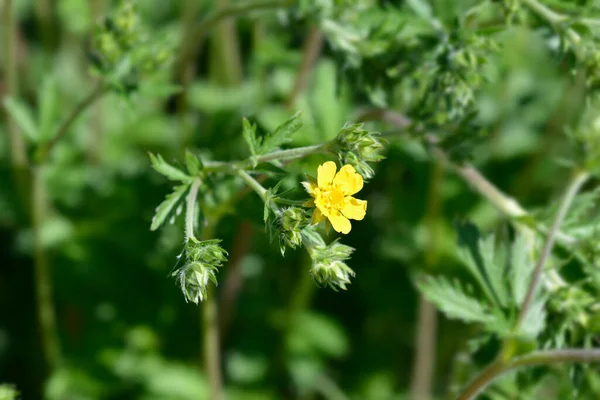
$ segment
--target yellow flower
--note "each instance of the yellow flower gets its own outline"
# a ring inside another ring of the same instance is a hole
[[[335,231],[346,234],[350,232],[351,226],[349,219],[362,220],[365,215],[368,201],[356,199],[352,196],[363,188],[363,179],[361,175],[356,172],[353,166],[349,165],[344,165],[336,175],[337,168],[335,162],[329,161],[318,167],[318,175],[316,183],[310,182],[302,182],[307,191],[314,199],[314,204],[316,208],[313,215],[313,224],[319,223],[326,218],[329,220]]]

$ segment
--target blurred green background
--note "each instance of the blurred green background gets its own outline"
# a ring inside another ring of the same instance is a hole
[[[46,368],[37,318],[29,196],[22,197],[11,166],[9,128],[3,112],[0,129],[0,381],[14,385],[25,399],[208,399],[208,383],[202,367],[201,308],[185,301],[171,274],[183,243],[182,220],[153,233],[148,229],[155,209],[172,186],[151,168],[147,152],[161,153],[167,161],[183,160],[184,148],[217,160],[239,159],[248,156],[241,134],[242,117],[249,117],[267,132],[300,109],[306,124],[292,145],[316,144],[333,138],[345,122],[357,120],[363,108],[378,103],[377,93],[366,93],[362,81],[350,79],[331,42],[323,39],[300,94],[293,96],[312,22],[281,11],[260,10],[214,27],[203,50],[193,60],[187,103],[181,106],[174,91],[173,63],[146,79],[129,95],[109,93],[87,110],[58,145],[44,170],[49,208],[40,235],[49,260],[62,362],[59,368]],[[452,272],[455,268],[453,221],[469,217],[485,230],[505,227],[502,217],[450,171],[441,171],[420,144],[402,136],[389,138],[386,159],[376,166],[376,174],[359,195],[369,201],[367,216],[342,241],[357,249],[349,263],[357,275],[346,292],[316,287],[309,276],[310,261],[302,249],[281,255],[276,244],[270,244],[262,223],[262,204],[253,193],[246,194],[215,229],[231,259],[219,272],[219,287],[211,294],[218,299],[223,368],[227,399],[409,399],[416,349],[419,296],[411,280],[417,271]],[[542,205],[559,189],[566,172],[547,155],[559,155],[565,140],[553,123],[565,94],[562,71],[541,45],[543,38],[533,30],[514,28],[499,39],[511,49],[488,62],[475,104],[481,122],[492,132],[473,154],[484,176],[529,208]],[[13,0],[16,18],[17,95],[36,119],[42,92],[52,97],[51,121],[57,123],[92,90],[98,78],[89,72],[93,25],[116,7],[117,1],[101,0]],[[473,371],[491,356],[484,351],[466,366],[463,355],[476,328],[437,316],[438,326],[426,327],[435,337],[433,390],[438,398],[452,398],[448,391],[464,369]],[[222,3],[209,1],[142,1],[137,2],[140,18],[167,46],[171,60],[178,59],[177,40],[186,41],[185,28],[208,15]],[[314,157],[291,165],[288,187],[308,173],[314,175],[323,157]],[[398,78],[387,106],[402,111],[410,106],[410,89]],[[477,2],[432,2],[444,22]],[[7,96],[7,28],[2,31],[0,95]],[[439,243],[431,250],[427,229],[430,222],[439,228]],[[393,128],[372,122],[368,127],[385,132]],[[434,195],[440,211],[427,214]],[[404,10],[404,3],[380,2]],[[419,19],[406,11],[405,20]],[[426,261],[432,250],[438,257]],[[432,196],[432,180],[438,183]]]

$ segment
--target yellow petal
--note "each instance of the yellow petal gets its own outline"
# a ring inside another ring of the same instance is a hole
[[[329,185],[333,181],[337,168],[335,163],[331,161],[327,161],[318,167],[318,186],[322,188],[326,187],[328,183]]]
[[[337,174],[333,180],[333,184],[339,187],[345,195],[352,195],[360,191],[363,187],[363,179],[361,175],[356,172],[353,166],[349,165],[344,165]]]
[[[332,225],[335,231],[345,234],[349,233],[351,229],[351,224],[349,220],[338,212],[330,214],[328,218]]]
[[[312,218],[312,224],[317,224],[321,222],[325,219],[325,217],[318,208],[315,208]]]
[[[366,214],[367,202],[368,201],[356,199],[351,197],[347,198],[345,203],[341,209],[342,214],[349,219],[362,220]]]

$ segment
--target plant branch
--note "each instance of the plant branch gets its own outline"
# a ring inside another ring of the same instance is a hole
[[[195,222],[196,212],[195,214],[195,209],[197,197],[198,192],[201,181],[200,179],[195,179],[191,186],[190,191],[188,195],[186,207],[185,234],[186,240],[187,241],[196,239],[194,234]]]
[[[581,38],[577,32],[570,28],[565,29],[559,25],[567,21],[571,18],[569,17],[558,13],[549,8],[537,0],[523,0],[523,4],[524,4],[540,17],[544,19],[557,31],[563,30],[574,46],[578,45],[581,40]]]
[[[238,170],[238,176],[240,176],[248,185],[251,188],[256,192],[263,201],[264,202],[266,202],[267,198],[266,199],[267,190],[257,181],[245,171],[243,170]]]
[[[311,29],[304,45],[303,56],[302,62],[297,74],[293,90],[285,103],[289,109],[293,108],[296,101],[300,94],[305,90],[310,73],[321,51],[323,42],[323,35],[318,27],[314,26]]]
[[[542,274],[544,265],[546,260],[550,255],[556,239],[557,234],[564,219],[576,195],[589,177],[589,173],[585,171],[577,171],[573,176],[565,192],[558,211],[555,216],[551,227],[544,244],[542,252],[535,267],[531,281],[518,318],[517,326],[520,326],[524,320],[531,305]]]
[[[60,344],[57,333],[57,328],[55,310],[52,291],[52,275],[43,242],[43,226],[46,214],[47,205],[46,200],[46,189],[42,167],[37,166],[33,168],[32,175],[32,195],[31,208],[33,236],[35,279],[35,285],[39,326],[45,360],[50,371],[54,370],[60,362],[61,358],[61,351]]]
[[[251,158],[244,160],[228,162],[218,161],[210,161],[204,162],[204,170],[208,172],[234,172],[240,169],[246,169],[251,168],[256,164],[278,160],[279,161],[287,161],[326,151],[327,147],[327,144],[316,145],[275,151],[267,154]]]
[[[564,349],[562,350],[547,350],[535,351],[520,357],[518,357],[509,362],[505,363],[499,359],[491,364],[481,372],[481,374],[474,379],[456,400],[469,400],[473,399],[498,377],[508,372],[519,368],[552,364],[559,363],[577,363],[600,362],[600,349]]]
[[[18,94],[18,65],[17,42],[17,27],[13,0],[5,0],[3,8],[3,22],[5,45],[4,69],[5,73],[6,93],[6,97],[16,97]],[[13,167],[17,170],[26,168],[27,162],[26,146],[23,137],[20,133],[14,120],[7,114],[8,124],[8,132],[10,137],[11,157]]]
[[[224,19],[245,14],[252,11],[261,10],[265,10],[289,6],[294,3],[294,0],[259,0],[240,4],[236,3],[215,11],[196,25],[192,25],[188,33],[184,35],[185,41],[182,45],[179,59],[176,65],[178,78],[184,76],[187,67],[196,56],[197,50],[211,30]]]
[[[75,107],[58,128],[55,135],[41,148],[37,159],[42,162],[47,159],[51,151],[58,142],[66,135],[73,124],[84,111],[97,100],[108,91],[106,87],[99,82],[96,87],[80,102]]]

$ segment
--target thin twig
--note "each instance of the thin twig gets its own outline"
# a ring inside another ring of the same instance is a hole
[[[523,4],[527,6],[539,16],[547,21],[555,30],[559,31],[564,29],[560,25],[565,22],[569,19],[569,17],[558,13],[549,8],[543,4],[536,0],[523,0]],[[566,33],[567,37],[572,43],[575,46],[579,45],[581,38],[577,32],[570,28],[567,28],[563,30]]]
[[[311,28],[305,43],[304,46],[302,62],[297,74],[293,90],[287,100],[286,105],[289,109],[293,108],[300,94],[305,90],[310,73],[321,51],[323,40],[323,35],[320,29],[316,26]]]
[[[491,364],[474,379],[456,400],[469,400],[473,399],[498,377],[508,372],[519,368],[553,364],[556,363],[577,363],[600,362],[600,349],[565,349],[561,350],[549,350],[535,351],[520,357],[518,357],[509,362],[504,363],[499,359]]]
[[[91,105],[104,94],[107,92],[107,88],[100,83],[98,83],[96,87],[79,103],[75,107],[58,128],[55,135],[41,148],[38,156],[38,160],[43,161],[48,157],[51,151],[58,142],[66,135],[73,124],[82,113]]]
[[[238,170],[238,176],[239,176],[247,183],[249,187],[255,191],[263,201],[263,202],[267,200],[266,196],[267,194],[267,190],[257,181],[245,171],[243,170]]]
[[[564,219],[576,195],[589,177],[589,173],[585,171],[577,171],[568,185],[562,200],[544,244],[542,252],[538,259],[529,287],[521,308],[517,324],[518,327],[523,323],[532,302],[542,274],[544,265],[551,252],[555,242],[557,234]]]
[[[46,187],[43,175],[43,167],[39,166],[33,168],[32,175],[32,192],[31,211],[32,221],[34,254],[35,282],[39,328],[42,341],[42,345],[46,363],[50,371],[54,371],[61,361],[61,350],[57,332],[57,328],[55,310],[52,291],[52,275],[44,246],[42,234],[47,205],[46,198]]]

